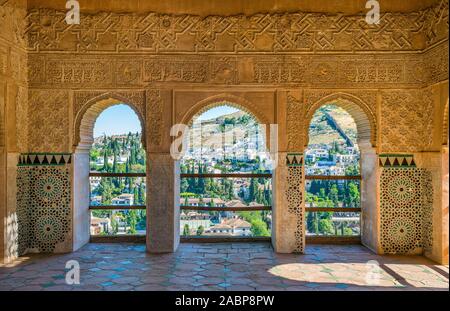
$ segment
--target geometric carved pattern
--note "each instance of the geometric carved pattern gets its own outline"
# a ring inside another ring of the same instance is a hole
[[[324,14],[318,13],[255,14],[250,16],[208,16],[204,18],[193,15],[169,15],[154,13],[114,13],[82,14],[81,18],[85,23],[68,26],[65,22],[65,12],[52,9],[30,9],[28,16],[28,26],[27,30],[29,49],[39,51],[104,52],[126,52],[143,51],[156,53],[191,52],[296,52],[345,51],[409,51],[422,49],[427,47],[417,38],[426,27],[426,41],[431,44],[448,34],[448,26],[441,17],[448,7],[443,0],[441,4],[426,10],[410,13],[381,13],[381,23],[361,29],[361,25],[365,25],[365,15]],[[437,18],[439,22],[432,24]]]
[[[69,166],[25,166],[23,165],[18,167],[17,178],[17,185],[18,189],[17,198],[17,212],[19,236],[19,254],[22,255],[29,251],[45,252],[50,253],[56,251],[66,251],[70,250],[70,246],[62,244],[71,240],[71,204]]]
[[[184,83],[241,84],[248,83],[257,85],[264,84],[280,84],[325,87],[333,87],[350,88],[355,86],[368,88],[381,87],[424,87],[427,83],[445,80],[448,73],[448,64],[443,61],[448,54],[448,49],[443,43],[436,48],[423,54],[385,55],[371,54],[372,58],[376,56],[376,61],[367,61],[368,56],[356,55],[330,55],[324,56],[315,54],[310,56],[300,55],[274,55],[270,56],[238,55],[224,57],[207,54],[200,57],[194,54],[149,56],[141,54],[132,55],[138,62],[133,65],[133,78],[126,81],[116,79],[115,76],[126,77],[130,69],[121,65],[129,60],[128,56],[110,54],[100,57],[98,55],[64,54],[64,58],[57,54],[29,54],[29,82],[33,88],[45,88],[51,86],[77,88],[83,87],[108,89],[128,87],[143,88],[156,82],[165,83]],[[60,76],[55,80],[55,75]],[[107,65],[104,59],[108,59]]]
[[[162,142],[163,134],[162,132],[163,128],[163,101],[161,98],[159,90],[147,90],[146,96],[147,100],[147,108],[148,114],[147,118],[149,127],[148,126],[147,136],[151,145],[154,146],[161,146]]]
[[[448,39],[448,30],[449,26],[448,22],[449,14],[449,5],[448,1],[441,1],[438,4],[431,7],[425,11],[425,21],[424,25],[425,27],[424,31],[426,36],[427,41],[427,45],[429,46],[444,39]]]
[[[398,90],[382,91],[381,122],[381,145],[383,152],[399,152],[403,151],[410,152],[418,152],[426,150],[433,145],[433,133],[432,129],[433,123],[433,113],[434,109],[433,96],[431,89],[424,89],[422,90]]]
[[[65,165],[71,163],[71,154],[36,154],[30,153],[32,154],[20,154],[19,158],[18,166],[45,165]]]
[[[29,97],[28,107],[29,115],[29,131],[28,135],[29,149],[32,152],[67,152],[69,149],[69,99],[67,91],[55,90],[29,90]]]
[[[28,93],[25,87],[19,87],[18,90],[16,100],[16,123],[17,143],[17,147],[19,151],[27,151],[28,141]]]
[[[404,254],[421,253],[424,248],[430,248],[432,244],[432,202],[432,194],[431,175],[425,169],[411,168],[384,168],[381,173],[380,184],[381,189],[380,196],[381,245],[384,253],[397,254]]]
[[[304,118],[303,113],[303,104],[288,92],[287,99],[287,113],[286,121],[287,141],[287,151],[302,150],[303,148],[304,141],[303,121]]]
[[[288,206],[288,212],[294,216],[296,221],[295,240],[295,246],[294,253],[304,253],[304,225],[303,223],[304,215],[302,207],[303,199],[302,186],[303,188],[302,171],[303,169],[301,164],[303,161],[303,154],[288,154],[286,159],[291,164],[287,164],[287,184],[285,192],[285,195]]]
[[[416,167],[415,161],[414,160],[413,155],[404,155],[396,154],[390,155],[384,154],[380,154],[379,157],[379,166],[382,167]]]
[[[288,167],[303,166],[303,154],[301,153],[295,154],[297,153],[288,153],[286,157],[286,164]]]

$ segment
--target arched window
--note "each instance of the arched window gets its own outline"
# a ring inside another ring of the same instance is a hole
[[[343,109],[334,105],[325,105],[316,110],[310,124],[309,131],[309,143],[305,154],[306,198],[306,234],[310,241],[321,239],[335,241],[340,238],[356,237],[358,240],[361,233],[360,225],[361,203],[361,183],[360,152],[358,144],[357,126],[352,116]]]
[[[266,148],[266,129],[250,114],[233,106],[224,105],[217,105],[196,115],[189,126],[188,142],[188,148],[181,161],[180,208],[181,206],[180,231],[184,238],[194,237],[207,238],[211,237],[220,238],[246,237],[250,238],[271,236],[272,213],[271,215],[272,197],[271,172],[272,162]]]
[[[94,140],[89,155],[90,177],[90,204],[91,216],[90,229],[91,239],[100,236],[113,236],[146,235],[146,185],[145,181],[146,163],[146,157],[144,148],[142,144],[142,131],[139,119],[135,112],[128,105],[120,104],[105,109],[96,120],[93,132]]]

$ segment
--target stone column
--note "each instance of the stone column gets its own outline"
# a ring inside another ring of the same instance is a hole
[[[159,253],[172,252],[176,251],[180,241],[179,218],[179,195],[180,185],[179,178],[180,174],[179,169],[179,163],[173,159],[170,153],[170,148],[172,140],[170,133],[173,121],[173,105],[172,101],[173,97],[172,90],[161,90],[151,89],[146,91],[146,120],[147,156],[147,232],[146,237],[147,251],[153,253]]]
[[[283,253],[303,253],[305,245],[305,237],[304,216],[305,212],[304,197],[304,178],[303,155],[302,151],[304,147],[304,105],[300,102],[301,94],[298,90],[284,91],[277,91],[277,112],[276,119],[278,126],[278,161],[276,169],[273,172],[273,211],[272,234],[272,243],[276,252]]]
[[[6,153],[4,149],[1,148],[0,159],[0,197],[1,199],[0,203],[1,221],[0,227],[1,231],[0,234],[1,240],[0,251],[1,249],[0,262],[8,263],[18,257],[18,229],[16,209],[16,196],[17,188],[16,184],[17,168],[17,160],[18,154],[14,153]]]
[[[72,174],[73,178],[72,189],[72,202],[73,224],[73,251],[77,250],[90,241],[90,222],[89,197],[90,199],[89,176],[90,167],[89,160],[89,149],[85,149],[83,150],[77,150],[73,155],[73,167]]]
[[[6,196],[5,221],[5,261],[9,262],[13,260],[18,257],[18,223],[17,219],[16,202],[16,195],[18,190],[16,182],[17,176],[17,172],[18,154],[14,153],[7,153],[6,174],[6,181],[7,187]]]
[[[272,243],[276,252],[283,253],[304,253],[305,241],[304,214],[305,216],[304,191],[304,179],[303,154],[299,153],[291,153],[279,152],[278,165],[274,172],[273,181],[273,199],[274,203],[273,214],[273,228]]]
[[[375,148],[371,148],[370,142],[367,144],[359,143],[361,155],[361,175],[362,179],[361,184],[361,243],[376,253],[380,252],[379,239],[379,234],[380,230],[379,225],[379,191],[378,182],[379,178],[378,157]]]
[[[180,175],[179,162],[173,160],[169,153],[155,154],[157,153],[149,153],[147,159],[147,235],[146,239],[147,245],[147,250],[152,253],[175,252],[179,244],[180,239],[179,216],[180,212],[179,203],[180,199],[179,192],[180,187],[179,178]]]
[[[448,181],[448,148],[444,147],[442,152],[429,152],[416,154],[417,164],[428,171],[431,177],[429,183],[424,191],[423,199],[428,201],[432,204],[430,212],[430,223],[423,227],[424,249],[424,255],[432,260],[441,264],[448,264],[448,209],[449,203],[448,190],[449,186]]]

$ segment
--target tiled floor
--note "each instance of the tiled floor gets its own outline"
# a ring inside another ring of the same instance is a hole
[[[439,266],[422,257],[400,256],[378,256],[361,246],[309,246],[305,255],[275,254],[268,243],[245,244],[241,243],[225,243],[223,244],[181,244],[179,249],[175,254],[154,255],[146,254],[144,245],[124,244],[90,244],[75,253],[49,256],[37,255],[22,258],[13,264],[0,266],[0,290],[218,290],[267,290],[271,291],[298,290],[449,290],[448,266]],[[65,265],[68,260],[78,260],[81,270],[81,285],[65,285]],[[378,260],[379,268],[372,263],[366,263],[371,260]]]

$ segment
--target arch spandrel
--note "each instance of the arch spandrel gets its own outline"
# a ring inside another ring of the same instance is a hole
[[[181,118],[179,123],[188,125],[191,124],[195,116],[200,114],[212,108],[226,105],[244,111],[252,116],[261,124],[269,125],[270,123],[269,118],[259,111],[256,105],[250,101],[242,97],[230,94],[223,93],[218,95],[211,96],[198,102],[191,107]]]
[[[77,102],[75,99],[74,112],[75,119],[74,124],[74,141],[73,143],[74,149],[90,149],[93,142],[93,131],[95,123],[99,115],[106,109],[115,105],[124,104],[130,107],[137,115],[140,121],[143,135],[142,136],[142,142],[145,149],[146,145],[145,135],[146,131],[145,116],[145,97],[143,92],[138,92],[129,96],[114,92],[106,92],[108,93],[97,94],[93,94],[83,101]]]
[[[260,124],[266,126],[266,147],[270,148],[270,122],[268,117],[252,102],[242,97],[230,94],[223,93],[217,95],[211,96],[197,102],[184,113],[179,119],[177,123],[184,124],[190,126],[192,123],[195,117],[213,108],[221,106],[227,106],[235,108],[245,112],[251,116]]]
[[[342,92],[338,92],[326,96],[315,102],[310,104],[305,116],[305,133],[308,133],[310,124],[315,112],[321,107],[325,105],[334,105],[340,107],[350,114],[356,123],[358,136],[358,144],[362,147],[376,147],[377,143],[377,123],[375,114],[365,102],[356,96]],[[305,134],[305,148],[307,147],[309,140],[309,136]]]

